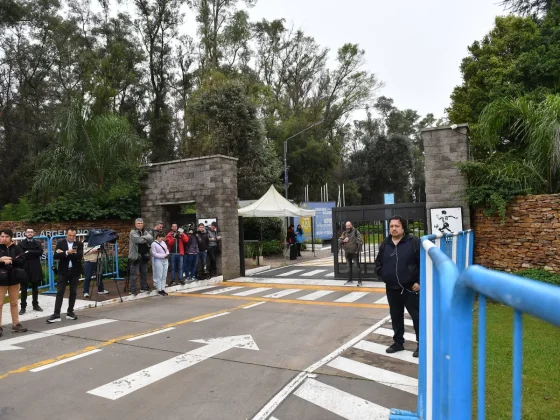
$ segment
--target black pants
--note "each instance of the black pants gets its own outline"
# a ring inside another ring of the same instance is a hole
[[[211,276],[217,276],[216,252],[217,248],[218,247],[208,247],[207,254],[209,262],[209,271]]]
[[[69,301],[68,308],[68,312],[73,312],[76,299],[79,275],[69,274],[60,274],[57,278],[57,292],[55,304],[54,315],[60,315],[62,305],[67,283],[68,282],[70,286]]]
[[[27,290],[31,285],[32,291],[32,303],[33,307],[38,306],[38,298],[39,289],[40,282],[31,282],[27,279],[21,283],[20,287],[21,295],[21,308],[24,309],[27,307]]]
[[[301,248],[302,244],[300,243],[298,243],[296,244],[297,248],[297,256],[299,257],[303,256],[301,254]]]
[[[404,309],[406,308],[412,319],[416,335],[416,341],[419,342],[419,304],[420,302],[418,293],[400,289],[392,289],[386,288],[386,292],[390,309],[390,313],[394,334],[393,338],[396,343],[404,344],[404,334],[405,330],[404,321]]]
[[[349,253],[345,255],[348,269],[348,281],[352,281],[353,276],[352,269],[353,263],[355,262],[358,274],[358,278],[361,283],[362,278],[361,273],[359,258],[359,254],[353,254]]]

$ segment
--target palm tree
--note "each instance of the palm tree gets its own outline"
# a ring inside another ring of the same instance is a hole
[[[90,192],[94,194],[104,190],[117,180],[122,171],[128,168],[138,166],[144,149],[143,143],[130,126],[126,118],[112,114],[106,114],[87,119],[83,114],[80,107],[74,105],[67,108],[58,129],[57,141],[39,155],[39,168],[35,176],[32,188],[34,193],[43,197],[55,194],[61,194],[68,191]]]
[[[555,192],[560,171],[560,95],[550,95],[540,102],[536,102],[525,98],[511,99],[501,99],[493,102],[487,106],[481,115],[478,128],[482,139],[492,152],[500,148],[510,149],[517,146],[521,154],[530,162],[532,166],[539,169],[546,180],[548,193]]]

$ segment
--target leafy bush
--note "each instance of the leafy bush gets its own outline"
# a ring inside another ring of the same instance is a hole
[[[527,269],[515,273],[516,275],[529,278],[543,282],[555,285],[560,286],[560,274],[556,273],[551,273],[547,271],[540,269]]]
[[[261,240],[261,223],[262,225],[262,241],[268,241],[279,240],[282,236],[282,219],[278,218],[243,218],[244,236],[245,240]]]
[[[262,255],[265,256],[281,255],[283,252],[284,246],[282,242],[278,241],[265,241],[263,242],[262,243]]]
[[[5,221],[14,221],[27,220],[31,212],[31,206],[29,202],[26,198],[20,198],[17,204],[6,204],[0,212],[0,220]]]

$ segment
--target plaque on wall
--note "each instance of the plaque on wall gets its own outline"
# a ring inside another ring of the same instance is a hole
[[[430,209],[431,223],[431,230],[432,234],[437,232],[448,233],[458,232],[463,230],[462,215],[462,207],[454,207],[452,208],[436,208]]]

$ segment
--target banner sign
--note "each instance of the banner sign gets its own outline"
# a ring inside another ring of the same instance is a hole
[[[314,223],[314,234],[315,238],[325,240],[331,240],[333,236],[332,217],[332,209],[337,206],[335,202],[303,202],[299,206],[304,209],[315,210],[317,215],[314,218],[308,217],[294,218],[294,223],[296,227],[300,223],[304,232],[304,240],[311,239],[311,220],[313,219]]]

